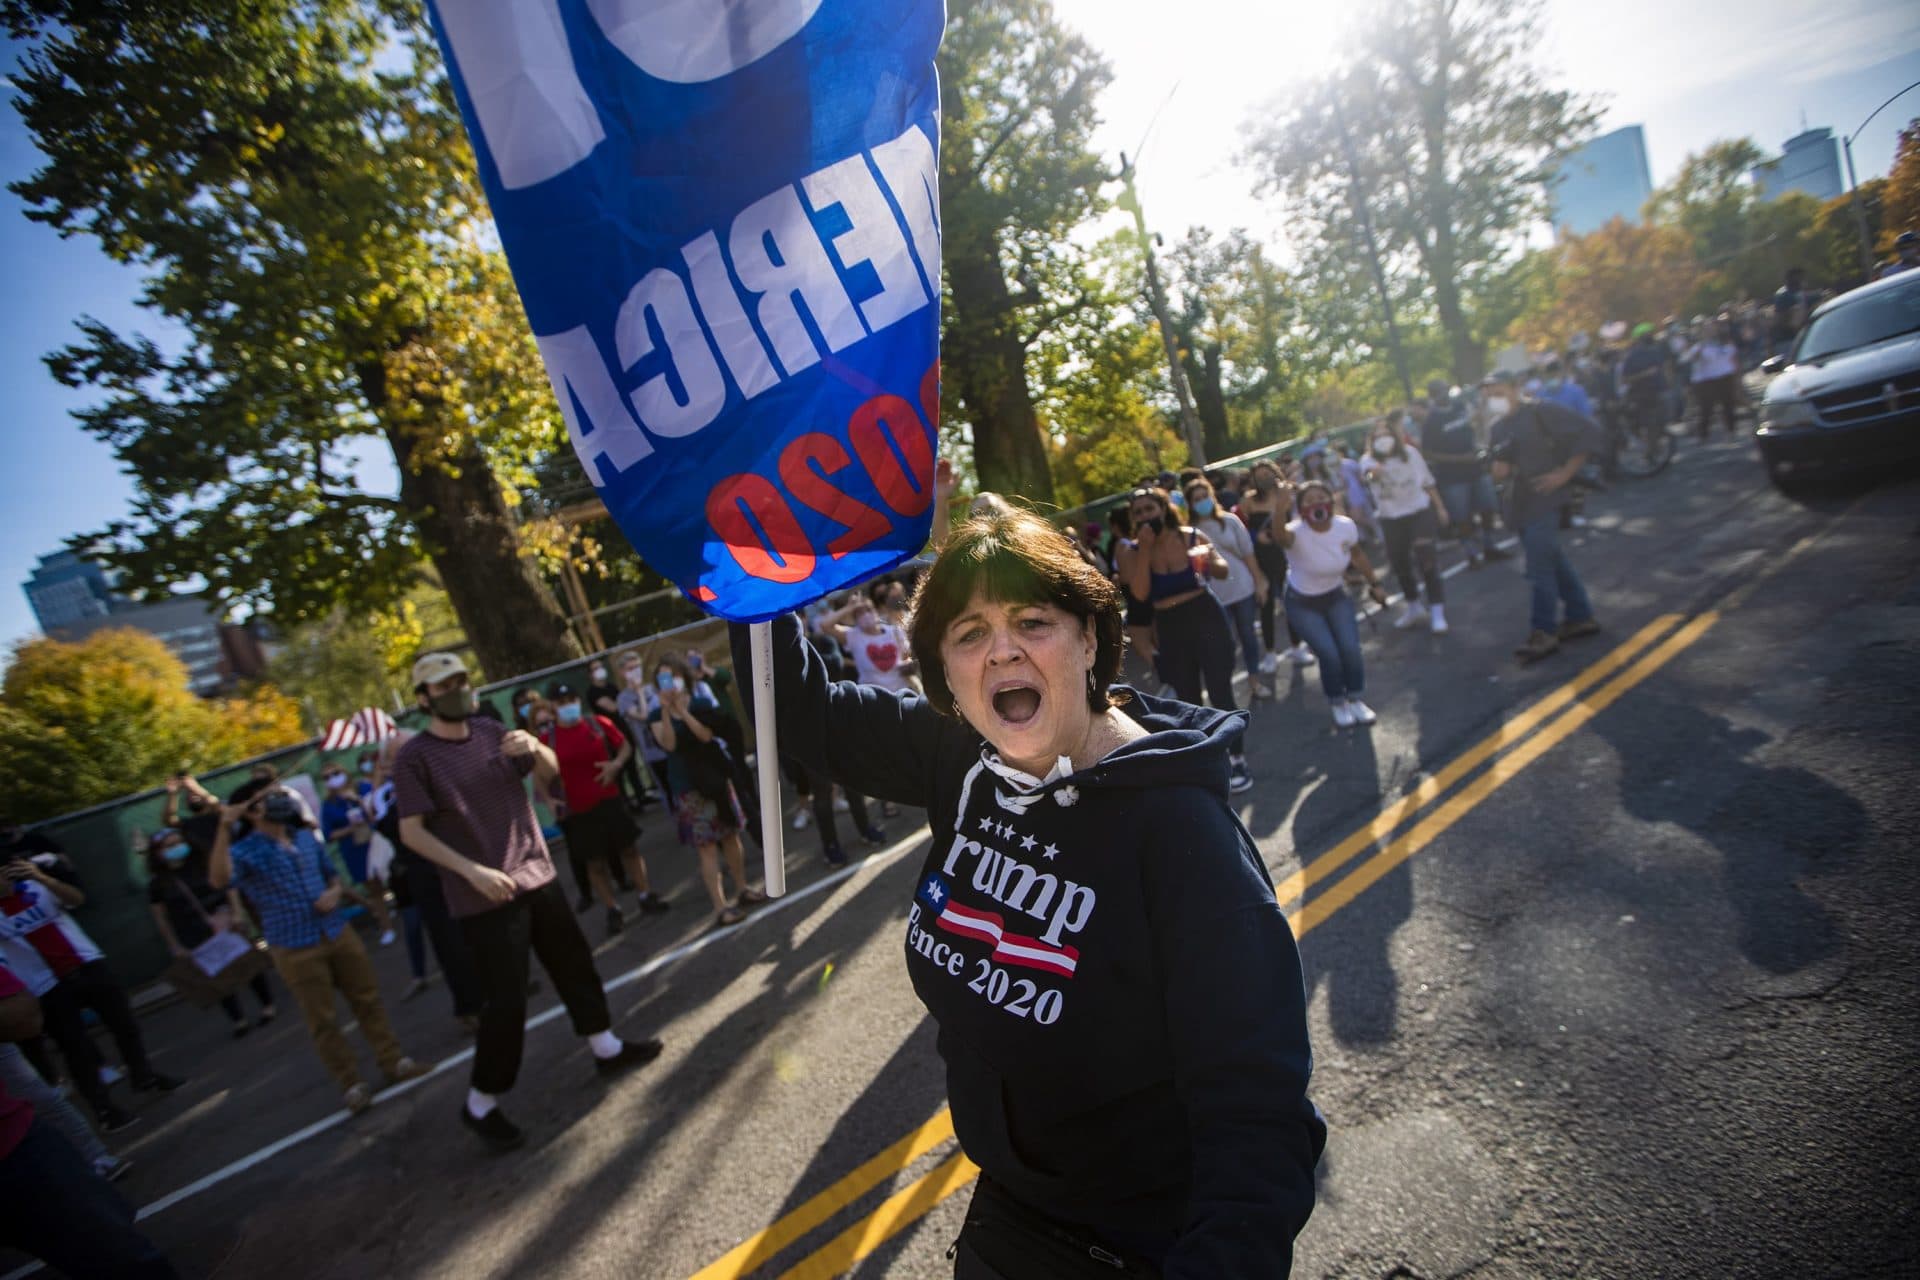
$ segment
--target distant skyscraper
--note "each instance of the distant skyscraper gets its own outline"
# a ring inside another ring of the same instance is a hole
[[[1630,125],[1598,137],[1565,157],[1551,186],[1554,225],[1557,235],[1591,233],[1618,216],[1631,223],[1640,221],[1642,207],[1653,192],[1643,129],[1641,125]]]
[[[64,550],[40,557],[38,565],[23,588],[42,630],[46,632],[91,618],[107,616],[116,605],[108,576],[102,566]]]
[[[1755,183],[1766,199],[1774,199],[1790,191],[1803,191],[1824,202],[1842,194],[1845,189],[1841,176],[1840,147],[1829,128],[1807,130],[1784,142],[1782,156],[1755,167],[1750,173]]]

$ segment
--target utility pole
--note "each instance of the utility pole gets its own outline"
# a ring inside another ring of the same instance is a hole
[[[1859,240],[1863,281],[1871,282],[1873,275],[1874,257],[1869,233],[1855,175],[1852,144],[1878,114],[1908,92],[1920,87],[1919,81],[1900,90],[1869,114],[1853,132],[1842,139],[1852,206]]]
[[[1122,153],[1120,178],[1124,188],[1119,204],[1133,215],[1144,253],[1149,303],[1154,313],[1161,336],[1178,405],[1182,432],[1189,450],[1189,465],[1203,467],[1207,465],[1203,435],[1179,353],[1164,293],[1159,279],[1154,251],[1154,240],[1147,230],[1142,206],[1134,185],[1134,170]]]
[[[1339,100],[1338,86],[1328,92],[1331,109],[1339,134],[1350,177],[1349,191],[1382,308],[1394,364],[1408,403],[1414,400],[1413,386],[1368,207],[1364,181]]]

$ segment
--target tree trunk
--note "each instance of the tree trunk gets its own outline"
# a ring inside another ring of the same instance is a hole
[[[411,471],[398,440],[389,433],[401,471],[401,497],[444,586],[487,680],[496,682],[581,656],[561,609],[530,558],[523,554],[514,522],[498,484],[478,449],[471,447],[459,462],[459,475],[431,466]]]
[[[1183,356],[1197,414],[1202,426],[1206,454],[1210,466],[1234,452],[1231,444],[1223,384],[1223,352],[1220,344],[1213,343],[1196,352],[1191,349]]]
[[[425,427],[382,421],[400,476],[399,498],[422,546],[433,563],[487,681],[500,681],[581,656],[561,609],[529,557],[523,555],[517,529],[499,485],[478,446],[469,439],[448,466],[414,463],[415,444]],[[371,358],[360,363],[356,371],[365,400],[378,416],[390,409],[387,374],[383,362]]]
[[[983,489],[1041,504],[1053,503],[1054,491],[1038,420],[1025,377],[1025,350],[1018,334],[1014,306],[990,239],[983,245],[956,243],[951,219],[946,250],[946,272],[953,302],[953,314],[943,342],[943,374],[953,378],[973,431],[975,469]]]

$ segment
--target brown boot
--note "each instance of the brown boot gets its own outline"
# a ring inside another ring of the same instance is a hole
[[[1597,621],[1592,618],[1582,620],[1563,622],[1558,629],[1558,640],[1567,641],[1597,634],[1601,629]]]
[[[1525,643],[1515,649],[1515,656],[1524,663],[1530,663],[1551,654],[1557,650],[1560,642],[1554,634],[1542,631],[1533,631]]]

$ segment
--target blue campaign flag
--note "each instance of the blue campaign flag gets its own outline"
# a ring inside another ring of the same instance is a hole
[[[939,394],[938,88],[933,60],[945,25],[943,0],[431,0],[430,7],[502,242],[580,462],[620,527],[648,563],[709,611],[737,621],[761,621],[915,556],[929,536]]]

